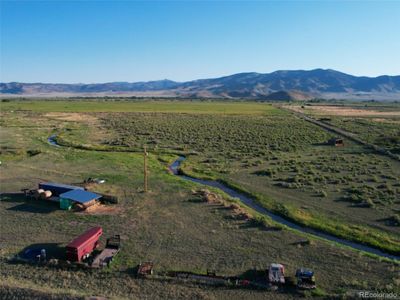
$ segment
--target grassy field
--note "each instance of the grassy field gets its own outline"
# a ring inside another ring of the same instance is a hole
[[[342,129],[359,138],[366,143],[375,145],[396,155],[400,154],[400,103],[389,103],[385,105],[374,103],[359,105],[352,104],[347,106],[324,105],[308,105],[304,106],[292,105],[286,105],[285,108],[313,117],[320,120],[329,125]]]
[[[278,110],[270,105],[261,103],[235,102],[201,101],[153,101],[133,100],[129,101],[123,100],[106,100],[98,101],[94,100],[90,101],[86,100],[68,101],[30,101],[28,100],[14,101],[2,102],[0,106],[1,111],[20,110],[43,112],[157,112],[180,113],[213,114],[248,114],[252,115],[257,114],[261,115],[280,114],[285,114],[280,110]]]
[[[321,129],[270,106],[258,104],[237,104],[219,105],[219,110],[227,115],[215,115],[211,104],[185,103],[179,110],[188,114],[177,114],[176,103],[159,102],[160,113],[142,113],[156,104],[112,103],[114,113],[107,112],[102,101],[88,108],[77,107],[78,114],[48,114],[61,111],[68,105],[70,113],[76,103],[44,101],[28,108],[26,102],[1,103],[2,121],[0,136],[1,192],[12,193],[26,187],[35,187],[40,179],[76,184],[88,177],[106,178],[106,184],[92,189],[117,195],[121,201],[104,214],[86,214],[62,211],[43,202],[26,201],[20,196],[3,195],[0,202],[1,238],[0,262],[1,294],[14,296],[35,293],[43,298],[55,293],[63,297],[76,298],[93,295],[113,298],[196,299],[289,299],[298,297],[295,291],[275,292],[240,289],[212,288],[205,286],[164,281],[135,279],[132,275],[133,266],[142,261],[151,260],[156,263],[156,271],[216,269],[220,274],[237,275],[264,269],[272,262],[280,262],[286,265],[288,275],[293,275],[297,267],[310,267],[316,271],[320,294],[343,295],[357,289],[400,291],[400,278],[397,264],[377,259],[287,230],[275,231],[235,218],[226,197],[224,204],[202,202],[191,193],[198,186],[167,173],[167,163],[177,156],[165,153],[192,153],[183,167],[185,171],[197,176],[226,179],[259,196],[266,206],[278,203],[290,213],[299,212],[303,219],[325,221],[329,226],[352,223],[350,233],[356,232],[355,226],[398,240],[400,228],[375,220],[394,216],[398,207],[398,168],[384,157],[366,152],[356,144],[337,150],[320,144],[331,136]],[[118,233],[124,238],[122,251],[110,269],[96,272],[66,270],[11,263],[7,259],[30,245],[48,243],[57,252],[76,235],[92,225],[102,225],[106,236]],[[140,150],[142,143],[148,143],[150,150],[150,193],[142,193],[142,154],[133,152],[95,151],[72,148],[57,148],[47,144],[47,136],[59,132],[64,142],[105,150]],[[353,184],[362,191],[362,185],[370,185],[369,167],[379,180],[371,183],[377,191],[370,195],[373,207],[349,207],[353,202],[335,200],[350,193]],[[348,182],[331,183],[330,179]],[[378,188],[383,182],[389,185],[384,188]],[[298,176],[299,180],[288,179]]]
[[[387,150],[394,154],[400,155],[400,118],[365,118],[333,117],[327,123],[334,125],[358,136],[367,143],[374,144]]]
[[[102,121],[107,130],[115,132],[114,137],[103,142],[114,147],[125,147],[129,149],[138,149],[140,145],[147,144],[156,152],[170,150],[193,153],[182,168],[186,173],[196,177],[226,180],[245,188],[248,192],[261,194],[262,203],[271,209],[303,224],[321,229],[343,237],[357,240],[395,253],[400,251],[399,227],[391,222],[397,220],[400,207],[399,191],[400,163],[374,153],[346,140],[346,148],[335,148],[324,144],[332,135],[316,126],[292,116],[231,116],[156,114],[127,113],[119,115],[107,115],[102,117]],[[74,135],[70,132],[63,136]]]

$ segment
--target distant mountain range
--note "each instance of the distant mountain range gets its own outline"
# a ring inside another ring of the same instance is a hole
[[[22,83],[16,82],[0,83],[0,94],[2,98],[12,96],[34,96],[38,97],[69,96],[135,96],[142,97],[151,96],[155,97],[232,98],[238,98],[268,100],[304,100],[316,98],[360,100],[400,100],[400,76],[391,76],[385,75],[377,77],[354,76],[333,70],[316,69],[314,70],[277,71],[270,73],[241,73],[218,78],[179,82],[168,80],[128,83],[130,82],[117,82],[93,84],[62,84],[40,83]]]

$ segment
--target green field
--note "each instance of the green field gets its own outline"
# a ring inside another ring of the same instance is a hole
[[[68,101],[63,100],[55,101],[31,101],[27,100],[4,102],[4,99],[0,106],[1,111],[22,110],[40,112],[152,112],[185,113],[208,114],[257,114],[261,115],[268,114],[285,114],[280,110],[278,110],[270,105],[261,103],[235,102],[201,101],[184,101],[180,100],[174,101],[152,101],[134,100],[130,101],[122,100],[114,100],[90,101],[86,100]]]
[[[400,163],[387,158],[377,155],[349,141],[344,149],[323,145],[332,135],[316,126],[291,116],[228,116],[157,114],[124,114],[103,116],[103,123],[109,131],[114,131],[115,138],[106,142],[113,145],[136,149],[147,143],[154,151],[158,152],[172,149],[192,153],[182,169],[187,173],[196,177],[222,179],[243,187],[248,191],[260,194],[264,204],[273,209],[277,202],[286,206],[274,209],[283,211],[284,215],[306,225],[316,227],[343,237],[355,239],[394,252],[400,251],[399,226],[387,226],[386,219],[391,219],[400,208],[399,193]]]
[[[25,187],[33,188],[42,180],[78,183],[88,177],[105,178],[107,183],[91,188],[96,191],[114,194],[121,200],[104,213],[85,214],[63,211],[44,202],[27,201],[19,195],[3,195],[0,204],[1,235],[0,268],[2,293],[15,296],[36,292],[44,298],[53,293],[67,297],[104,296],[116,299],[132,298],[217,299],[291,299],[299,296],[295,290],[269,291],[245,289],[211,288],[206,286],[163,280],[139,280],[132,276],[133,267],[141,261],[152,260],[156,265],[156,272],[171,270],[204,271],[214,268],[219,274],[238,275],[264,269],[272,262],[283,263],[292,277],[297,267],[308,267],[315,270],[320,294],[342,297],[352,291],[365,289],[400,293],[400,279],[396,262],[379,259],[289,230],[271,230],[256,223],[237,219],[230,205],[236,202],[225,195],[222,203],[205,203],[191,192],[201,187],[168,173],[167,166],[180,153],[188,155],[182,170],[194,176],[224,180],[252,194],[266,207],[301,223],[394,252],[399,251],[400,228],[394,222],[400,210],[399,188],[400,164],[346,140],[346,148],[334,148],[322,144],[333,134],[270,105],[254,103],[163,102],[49,101],[1,102],[0,169],[1,193],[14,193]],[[69,270],[10,263],[8,259],[30,245],[48,243],[57,251],[83,230],[93,225],[102,225],[106,236],[118,233],[123,237],[123,248],[111,268],[96,272]],[[150,193],[142,193],[142,145],[147,143],[150,154]],[[58,148],[47,144],[47,136],[58,133],[58,141],[68,147]],[[74,114],[54,114],[54,112],[78,112]],[[255,217],[253,211],[243,208]]]

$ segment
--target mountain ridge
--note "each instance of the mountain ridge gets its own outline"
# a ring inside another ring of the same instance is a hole
[[[58,83],[24,83],[18,82],[0,83],[0,96],[52,96],[56,95],[85,96],[149,96],[215,98],[238,98],[271,100],[271,94],[290,96],[291,100],[300,100],[316,98],[368,100],[374,99],[379,100],[400,100],[400,75],[391,76],[385,75],[374,77],[351,75],[331,69],[315,69],[311,70],[280,70],[269,73],[245,72],[214,78],[210,78],[179,82],[166,79],[150,81],[131,82],[83,83],[72,84]],[[297,94],[302,99],[296,99]]]

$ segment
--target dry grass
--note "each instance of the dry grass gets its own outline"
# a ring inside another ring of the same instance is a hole
[[[52,119],[64,121],[79,122],[87,123],[92,124],[97,124],[98,120],[99,119],[92,114],[78,113],[74,113],[54,112],[50,112],[45,114],[44,115],[44,116]]]
[[[386,116],[384,117],[393,116],[400,116],[400,111],[380,111],[368,109],[355,108],[339,106],[318,106],[320,105],[304,106],[304,107],[297,105],[291,106],[283,106],[286,108],[295,111],[303,113],[309,113],[321,115],[347,116],[363,117],[370,116]]]

